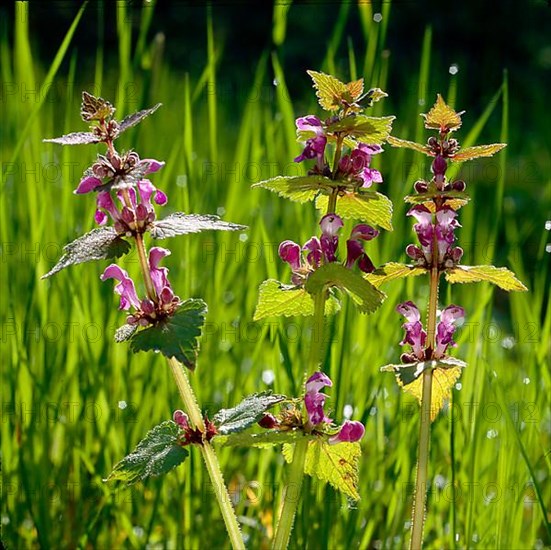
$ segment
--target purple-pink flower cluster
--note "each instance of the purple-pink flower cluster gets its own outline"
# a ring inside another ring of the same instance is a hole
[[[282,260],[289,264],[293,273],[291,280],[296,285],[303,285],[310,274],[324,264],[338,261],[337,252],[339,237],[338,233],[344,224],[341,218],[335,214],[327,214],[319,221],[322,233],[320,238],[314,236],[305,243],[302,247],[293,241],[289,240],[283,241],[279,247],[279,255]],[[366,224],[358,224],[352,230],[349,238],[346,243],[347,249],[347,257],[344,265],[348,268],[352,268],[357,262],[359,269],[367,273],[372,272],[375,268],[371,260],[364,250],[363,242],[371,240],[379,234],[377,230]]]
[[[439,322],[436,327],[435,346],[430,357],[427,356],[427,350],[426,343],[427,335],[420,320],[421,316],[418,308],[411,300],[398,305],[395,310],[405,317],[406,321],[402,326],[405,332],[404,337],[399,345],[407,345],[411,346],[412,353],[404,353],[401,358],[404,363],[411,363],[433,359],[440,359],[444,357],[449,346],[455,347],[456,344],[453,339],[453,335],[457,327],[457,324],[463,321],[465,315],[465,311],[462,307],[455,305],[451,305],[442,310]]]
[[[115,292],[120,296],[120,310],[134,310],[127,318],[127,324],[146,326],[156,323],[160,320],[174,313],[180,302],[179,296],[174,295],[168,277],[168,268],[159,266],[160,260],[166,256],[170,255],[170,250],[158,247],[152,247],[149,252],[149,259],[148,264],[151,278],[156,296],[149,296],[140,300],[138,296],[134,282],[127,272],[116,264],[109,265],[104,271],[101,277],[102,282],[112,278],[119,282],[114,287]]]
[[[421,247],[411,244],[407,246],[406,253],[420,265],[424,267],[439,266],[446,268],[452,267],[459,262],[463,254],[463,250],[459,247],[452,246],[455,241],[455,229],[461,226],[456,218],[458,213],[447,206],[437,210],[434,215],[426,206],[419,204],[411,208],[406,215],[413,216],[418,221],[413,227],[418,237]]]
[[[306,383],[305,406],[308,419],[307,429],[323,429],[324,424],[331,425],[332,421],[325,413],[324,408],[327,397],[322,391],[325,387],[332,387],[333,383],[329,377],[321,371],[317,371],[310,377]],[[327,441],[331,444],[336,444],[342,442],[354,442],[358,441],[363,437],[365,430],[363,424],[357,421],[350,421],[346,420],[342,425],[338,433],[331,436]]]

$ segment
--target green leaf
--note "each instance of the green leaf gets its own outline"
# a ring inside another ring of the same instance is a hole
[[[335,489],[340,491],[354,501],[361,500],[358,492],[359,474],[359,458],[361,454],[361,448],[359,442],[349,443],[341,443],[330,445],[325,439],[319,438],[309,442],[306,456],[304,472],[312,477],[316,477],[322,481],[330,483]],[[294,447],[287,443],[282,450],[287,462],[292,462]]]
[[[110,102],[100,97],[96,97],[84,90],[82,93],[81,111],[80,113],[82,118],[85,122],[98,121],[103,120],[112,116],[116,110]]]
[[[397,263],[393,262],[390,262],[379,267],[375,271],[364,276],[371,284],[377,288],[390,281],[407,277],[421,275],[427,273],[427,269],[422,267]]]
[[[458,359],[450,357],[445,357],[438,360],[426,361],[417,363],[405,364],[392,364],[381,367],[381,371],[389,371],[395,373],[398,385],[406,392],[412,395],[421,403],[422,399],[422,394],[423,378],[421,375],[425,370],[432,369],[431,413],[430,418],[432,422],[451,395],[451,390],[460,376],[462,369],[466,367],[466,363]]]
[[[420,152],[428,156],[431,156],[430,149],[426,146],[415,142],[397,138],[393,136],[388,136],[387,141],[390,145],[394,147],[407,148],[412,149],[418,152]]]
[[[263,318],[282,315],[286,317],[314,314],[314,302],[310,294],[306,291],[304,287],[297,287],[289,285],[284,285],[273,278],[265,281],[260,285],[258,301],[254,315],[253,320],[257,321]],[[332,294],[325,303],[325,315],[335,314],[340,308],[340,303]]]
[[[492,283],[507,291],[528,291],[527,287],[520,281],[516,277],[514,273],[505,268],[499,268],[492,266],[469,266],[457,265],[456,267],[446,270],[446,280],[451,283],[470,283],[474,282],[487,281]]]
[[[454,162],[461,162],[477,158],[484,157],[488,157],[492,156],[496,153],[504,148],[508,144],[500,143],[486,145],[474,146],[461,149],[456,153],[449,159]]]
[[[180,212],[176,212],[163,219],[152,222],[150,229],[151,236],[156,239],[162,239],[192,233],[196,233],[211,230],[216,230],[233,231],[246,229],[246,226],[223,221],[218,216],[212,215],[186,214]]]
[[[325,288],[334,286],[339,288],[347,293],[362,313],[370,313],[376,310],[381,304],[386,296],[369,282],[356,272],[337,263],[329,263],[319,268],[310,275],[305,286],[307,291],[313,294],[319,293]]]
[[[213,421],[217,426],[218,434],[225,435],[236,432],[240,432],[259,421],[265,412],[274,405],[286,399],[286,396],[274,394],[270,391],[256,393],[248,396],[236,406],[230,409],[222,409],[214,415]]]
[[[176,313],[156,325],[137,332],[131,339],[131,348],[133,352],[144,351],[158,351],[168,358],[175,358],[191,370],[194,369],[199,346],[198,341],[207,311],[207,306],[203,300],[197,299],[188,299],[182,303]]]
[[[154,112],[163,104],[159,103],[151,108],[145,109],[134,113],[127,116],[120,122],[119,127],[119,134],[136,125],[148,116],[154,113]]]
[[[225,436],[217,436],[213,440],[226,446],[233,446],[256,447],[263,448],[288,443],[292,443],[296,442],[298,438],[309,437],[313,438],[318,436],[307,436],[300,431],[286,431],[270,430],[254,434],[248,433],[235,433]]]
[[[316,90],[316,94],[320,105],[324,110],[333,111],[340,109],[343,105],[343,99],[347,99],[349,103],[353,103],[355,100],[351,95],[346,85],[335,77],[324,73],[308,70],[307,72],[312,79]]]
[[[104,227],[95,229],[64,246],[64,254],[52,269],[40,278],[44,279],[51,276],[69,266],[95,260],[117,258],[129,252],[131,247],[129,243],[120,237],[112,227]]]
[[[127,485],[131,485],[138,481],[142,481],[151,476],[158,476],[168,472],[183,462],[188,455],[188,451],[178,444],[178,438],[181,430],[173,421],[169,420],[156,426],[147,433],[132,452],[115,465],[114,469],[105,481],[120,481]]]
[[[280,176],[267,180],[262,181],[252,185],[253,188],[261,187],[272,191],[285,198],[302,203],[313,200],[320,191],[324,191],[329,194],[339,184],[332,179],[319,175],[311,175],[309,176]]]
[[[357,115],[353,114],[345,117],[342,119],[328,125],[326,129],[327,133],[341,133],[347,136],[352,136],[359,139],[363,142],[371,144],[382,144],[388,137],[392,128],[392,123],[395,118],[394,116],[378,117],[372,117],[364,115]]]
[[[129,340],[133,336],[136,331],[138,327],[137,325],[124,324],[115,331],[114,339],[118,343]]]
[[[376,225],[390,231],[393,229],[392,224],[392,202],[386,196],[374,191],[364,191],[359,193],[353,193],[345,192],[339,195],[336,206],[336,213],[342,217],[355,219]],[[328,203],[328,197],[324,196],[319,196],[316,201],[316,207],[320,210],[326,211]]]

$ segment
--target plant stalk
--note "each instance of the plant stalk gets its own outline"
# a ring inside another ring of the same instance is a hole
[[[272,544],[272,550],[285,550],[288,546],[296,512],[301,494],[306,456],[308,445],[308,438],[303,440],[299,440],[295,445],[292,462],[289,469],[289,477],[283,493],[283,505]],[[318,368],[323,358],[325,331],[325,302],[327,298],[327,291],[324,289],[314,295],[314,314],[310,347],[310,352],[306,377],[311,376]]]
[[[244,550],[245,548],[239,526],[223,476],[217,456],[213,447],[208,441],[204,441],[200,447],[203,457],[225,524],[233,550]],[[183,366],[174,358],[169,358],[168,362],[175,380],[186,411],[195,427],[204,432],[205,424],[195,395]]]
[[[426,508],[428,469],[430,445],[431,412],[432,402],[432,382],[433,376],[432,369],[428,368],[422,373],[423,379],[418,450],[418,458],[416,470],[416,477],[412,518],[412,531],[410,545],[410,550],[421,550],[423,542],[423,534]],[[438,299],[439,271],[437,266],[433,266],[430,275],[430,289],[427,328],[427,355],[430,357],[435,346],[436,320]]]
[[[140,265],[146,290],[148,296],[154,303],[158,302],[154,286],[152,281],[144,243],[143,236],[141,233],[135,235],[136,248],[137,248]]]

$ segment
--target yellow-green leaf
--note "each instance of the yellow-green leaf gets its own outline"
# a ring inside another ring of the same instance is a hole
[[[432,368],[432,383],[430,415],[431,421],[434,421],[438,413],[443,407],[445,402],[451,396],[451,390],[461,374],[462,369],[466,367],[466,363],[456,358],[447,357],[439,360],[430,361],[408,364],[394,364],[381,367],[380,371],[391,371],[395,373],[398,385],[403,388],[403,390],[412,395],[421,403],[422,399],[423,376],[421,376],[424,371]]]
[[[366,143],[373,144],[382,144],[388,137],[392,128],[392,123],[395,118],[394,116],[377,117],[373,117],[362,115],[349,115],[334,123],[327,126],[326,131],[331,134],[336,133],[342,133],[347,136],[352,136]]]
[[[458,129],[461,125],[461,116],[464,112],[457,113],[454,109],[447,105],[440,94],[438,94],[436,103],[434,105],[427,114],[422,115],[425,119],[425,127],[429,129],[447,130],[448,131]]]
[[[388,94],[381,89],[379,88],[371,88],[367,93],[365,98],[369,103],[370,106],[373,103],[377,102],[381,99],[388,97]]]
[[[285,198],[302,203],[313,200],[320,191],[324,190],[329,193],[338,183],[326,177],[319,175],[311,175],[309,176],[280,176],[253,184],[253,188],[261,187],[272,191]]]
[[[391,146],[395,147],[408,148],[425,154],[430,156],[430,151],[428,147],[424,145],[415,142],[397,138],[393,136],[388,136],[387,141]]]
[[[390,231],[393,229],[392,224],[392,202],[384,195],[377,192],[370,191],[366,191],[361,193],[355,193],[345,192],[337,198],[336,213],[343,218],[350,218],[355,219],[376,225]],[[327,210],[328,200],[327,196],[319,195],[316,201],[316,208],[325,211]]]
[[[273,279],[265,280],[260,286],[258,301],[254,315],[253,320],[259,320],[267,317],[278,316],[282,315],[287,317],[291,316],[308,315],[313,315],[314,311],[314,302],[310,294],[302,287],[297,287],[285,285]],[[340,303],[335,297],[331,295],[325,304],[325,314],[327,315],[336,313],[340,308]]]
[[[485,145],[468,147],[460,150],[449,159],[454,162],[460,162],[482,157],[488,157],[492,156],[496,153],[504,148],[508,144],[500,143]]]
[[[304,472],[312,477],[316,477],[322,481],[327,482],[353,500],[357,501],[361,498],[358,492],[359,474],[359,458],[361,454],[361,448],[359,443],[339,443],[332,446],[322,438],[309,442],[306,456]],[[283,453],[287,462],[291,462],[294,449],[293,445],[287,444],[283,446]]]
[[[470,283],[474,282],[487,281],[492,283],[507,291],[528,291],[527,287],[520,281],[516,278],[515,274],[506,268],[499,268],[492,266],[468,266],[459,265],[446,271],[446,280],[451,283]]]
[[[376,310],[381,304],[386,296],[369,282],[357,273],[337,263],[329,263],[317,269],[308,279],[305,286],[306,290],[314,294],[323,291],[324,288],[335,286],[347,293],[362,313],[370,313]]]
[[[378,268],[373,272],[364,276],[371,284],[377,288],[390,281],[407,277],[421,275],[427,273],[427,269],[422,267],[397,263],[393,262],[385,264]]]
[[[349,93],[352,100],[357,101],[363,93],[364,87],[364,82],[363,77],[359,79],[346,84],[346,88]]]
[[[339,110],[342,106],[343,101],[347,96],[350,100],[350,103],[354,102],[350,96],[350,92],[345,84],[336,78],[330,75],[324,73],[308,70],[307,72],[310,76],[312,78],[320,106],[324,109],[330,111]]]

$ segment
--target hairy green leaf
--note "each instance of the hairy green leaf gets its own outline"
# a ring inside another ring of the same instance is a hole
[[[426,155],[431,156],[429,148],[425,145],[392,136],[387,137],[387,141],[390,145],[394,147],[407,148],[412,149],[418,152],[420,152]]]
[[[54,138],[43,139],[43,142],[54,143],[64,145],[74,145],[100,143],[100,138],[94,134],[90,132],[73,132],[60,137]]]
[[[274,405],[286,399],[286,396],[274,394],[270,391],[256,393],[248,396],[236,406],[230,409],[222,409],[214,415],[213,421],[217,426],[218,433],[222,435],[243,431],[260,420],[265,412]]]
[[[498,286],[504,290],[509,291],[528,291],[527,287],[520,281],[516,277],[514,273],[505,268],[500,268],[492,266],[470,266],[458,265],[446,271],[446,280],[451,283],[467,283],[487,281]]]
[[[218,443],[228,446],[261,447],[259,448],[269,447],[282,444],[295,442],[298,438],[309,437],[313,438],[318,436],[308,436],[299,431],[294,430],[286,431],[271,430],[253,434],[249,433],[235,433],[225,436],[216,436],[214,440]]]
[[[374,117],[352,114],[327,126],[326,131],[329,133],[341,133],[347,136],[351,136],[369,144],[382,144],[388,137],[392,128],[392,123],[395,118],[394,116]]]
[[[64,246],[64,254],[52,269],[40,278],[44,279],[51,276],[69,266],[95,260],[117,258],[129,252],[131,247],[129,243],[120,237],[112,227],[104,227],[95,229]]]
[[[386,296],[369,282],[356,272],[337,263],[329,263],[317,269],[308,279],[306,283],[306,290],[312,294],[322,292],[324,288],[335,286],[347,293],[362,313],[370,313],[376,310],[381,304]]]
[[[477,158],[484,157],[488,157],[492,156],[496,153],[504,148],[508,144],[500,143],[485,145],[468,147],[460,150],[452,156],[450,158],[451,161],[456,162],[461,162]]]
[[[335,489],[343,493],[355,502],[361,498],[358,492],[359,474],[359,458],[361,454],[361,448],[359,442],[330,445],[326,440],[319,438],[308,443],[305,464],[305,473],[322,481],[330,483]],[[287,462],[292,462],[294,446],[286,443],[283,448],[283,453]]]
[[[80,113],[82,118],[85,122],[98,121],[105,119],[112,116],[116,110],[111,103],[101,97],[97,97],[83,90],[82,95],[81,109]]]
[[[131,348],[133,352],[144,351],[153,351],[160,352],[167,358],[175,358],[191,370],[194,370],[199,345],[198,341],[207,311],[207,306],[203,300],[197,299],[188,299],[182,303],[176,313],[157,325],[138,331],[131,339]]]
[[[253,320],[259,320],[263,318],[282,315],[287,317],[314,314],[314,302],[310,294],[302,287],[297,287],[289,285],[284,285],[278,281],[273,279],[265,280],[260,286],[258,300]],[[340,303],[332,294],[325,303],[325,315],[335,314],[340,308]]]
[[[427,272],[428,269],[416,266],[397,263],[393,262],[390,262],[379,267],[375,271],[364,276],[371,284],[377,288],[390,281],[407,277],[421,275]]]
[[[120,122],[119,127],[119,134],[136,125],[148,116],[154,113],[154,112],[163,104],[159,103],[151,108],[145,109],[134,113],[127,116]]]
[[[440,94],[438,94],[436,102],[427,114],[422,115],[425,119],[425,127],[429,129],[444,129],[448,131],[458,130],[462,123],[461,118],[462,112],[457,113],[454,109],[447,105]]]
[[[434,200],[436,197],[440,198],[442,202],[442,206],[446,206],[454,210],[457,210],[468,203],[470,197],[465,192],[455,191],[447,191],[445,192],[436,191],[418,194],[409,195],[404,198],[404,202],[412,204],[424,204],[431,212],[435,212],[436,209]]]
[[[151,224],[150,232],[153,238],[158,239],[163,239],[180,235],[211,230],[216,230],[233,231],[246,229],[246,226],[223,221],[218,216],[212,215],[186,214],[180,212],[176,212],[163,219],[155,221]]]
[[[307,72],[313,81],[320,106],[325,110],[334,111],[343,107],[343,99],[350,103],[355,101],[346,85],[335,77],[324,73],[308,70]],[[363,84],[362,89],[363,92]]]
[[[180,429],[171,419],[156,426],[147,433],[132,452],[115,465],[114,469],[105,481],[119,481],[129,486],[138,481],[142,481],[152,476],[158,476],[168,472],[183,462],[188,455],[188,451],[178,444],[178,437],[180,433]]]
[[[136,331],[138,327],[137,325],[124,324],[115,331],[114,339],[118,343],[129,340],[133,336]]]
[[[386,196],[374,191],[363,191],[359,193],[344,192],[338,196],[336,207],[336,213],[342,217],[355,219],[376,225],[390,231],[393,229],[392,224],[392,202]],[[328,200],[328,196],[319,196],[316,201],[316,208],[323,211],[327,211]]]
[[[285,198],[302,203],[313,200],[320,191],[324,191],[329,194],[339,184],[332,179],[319,175],[311,175],[309,176],[280,176],[267,180],[256,183],[252,186],[253,188],[260,187],[270,190]]]

